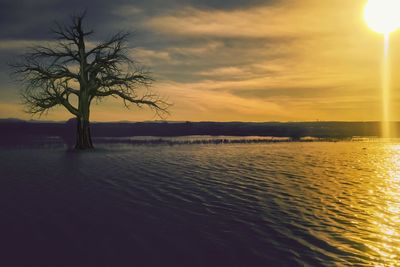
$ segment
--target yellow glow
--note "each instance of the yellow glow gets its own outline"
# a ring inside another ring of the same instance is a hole
[[[359,229],[367,229],[366,233],[362,237],[363,242],[370,250],[368,254],[370,258],[369,266],[399,266],[400,254],[400,246],[398,245],[400,241],[400,178],[400,146],[389,144],[383,144],[380,148],[376,150],[376,154],[367,156],[366,162],[371,162],[375,167],[374,178],[369,185],[373,192],[370,197],[370,209],[366,209],[368,216],[370,216],[366,221],[367,223],[359,226]]]
[[[396,30],[400,25],[400,0],[369,0],[365,8],[365,14],[364,12],[365,19],[369,27],[373,30],[380,33],[387,34]]]
[[[392,131],[390,125],[391,117],[390,109],[391,111],[390,92],[390,86],[391,81],[390,74],[390,70],[389,49],[390,43],[389,34],[385,34],[384,43],[384,53],[382,71],[382,137],[387,138],[392,137]]]

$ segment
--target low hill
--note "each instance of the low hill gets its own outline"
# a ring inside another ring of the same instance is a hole
[[[122,123],[92,123],[91,129],[93,137],[116,137],[139,136],[176,136],[199,135],[204,135],[249,136],[267,136],[299,138],[309,136],[323,138],[347,138],[355,136],[378,136],[380,132],[380,122],[289,122],[285,123],[273,122],[258,123],[240,122],[141,122],[134,123],[124,122]],[[0,136],[4,137],[27,136],[65,136],[75,132],[71,123],[23,121],[11,119],[4,119],[0,121]],[[400,128],[400,123],[395,123],[396,128]]]

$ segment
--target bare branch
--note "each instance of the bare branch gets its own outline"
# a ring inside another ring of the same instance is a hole
[[[137,98],[130,95],[117,90],[110,90],[106,92],[99,92],[101,91],[96,92],[95,96],[100,97],[113,96],[117,96],[124,100],[124,103],[126,107],[128,107],[127,102],[134,104],[139,107],[147,106],[155,111],[157,115],[162,119],[164,114],[169,114],[168,109],[170,105],[167,101],[163,100],[156,95],[152,94],[146,94],[140,98]]]
[[[75,15],[71,17],[72,23],[70,26],[64,26],[60,24],[57,22],[55,23],[55,27],[51,30],[53,34],[55,34],[56,38],[61,41],[64,41],[70,44],[74,44],[78,47],[80,39],[87,36],[93,34],[93,31],[87,31],[87,32],[82,29],[82,23],[86,15],[86,11],[79,15]]]
[[[27,112],[34,114],[42,114],[46,111],[58,105],[62,105],[70,112],[75,115],[78,115],[78,110],[74,107],[68,101],[69,91],[65,89],[65,83],[55,80],[50,80],[40,88],[30,86],[26,87],[22,93],[23,99],[28,108]]]
[[[87,53],[87,57],[91,56],[92,55],[98,55],[102,53],[107,49],[114,50],[118,47],[122,47],[123,45],[126,41],[130,34],[126,32],[120,32],[114,35],[107,41],[98,45],[92,49],[88,52]]]
[[[149,72],[136,64],[134,60],[128,56],[127,41],[130,33],[120,32],[114,35],[108,40],[97,45],[86,52],[86,37],[91,35],[94,31],[85,31],[83,27],[85,13],[71,17],[72,23],[66,27],[57,23],[52,30],[58,40],[50,45],[32,47],[28,53],[24,54],[20,61],[11,65],[14,76],[25,85],[21,95],[31,114],[41,114],[58,105],[64,106],[68,111],[83,120],[89,121],[90,105],[93,99],[101,99],[108,96],[119,97],[124,101],[126,108],[130,103],[140,107],[146,106],[154,110],[156,114],[160,117],[168,113],[167,109],[170,105],[164,100],[160,99],[157,95],[148,93],[140,97],[137,93],[138,88],[149,88],[154,80]],[[69,100],[71,95],[78,97],[78,107],[74,107]],[[80,88],[73,88],[73,84],[78,84]]]

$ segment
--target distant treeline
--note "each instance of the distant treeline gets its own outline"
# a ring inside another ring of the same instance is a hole
[[[158,136],[163,137],[197,135],[228,136],[262,136],[289,137],[293,139],[300,139],[301,137],[336,138],[340,139],[358,136],[379,136],[380,132],[380,122],[295,122],[281,123],[275,122],[257,123],[235,122],[139,122],[137,123],[92,123],[91,128],[93,137],[117,137],[140,136]],[[44,122],[33,122],[13,120],[0,120],[0,135],[3,139],[7,137],[10,138],[39,137],[58,136],[64,138],[69,138],[75,134],[74,123],[70,121],[66,123]],[[400,128],[400,123],[395,123],[396,128]]]

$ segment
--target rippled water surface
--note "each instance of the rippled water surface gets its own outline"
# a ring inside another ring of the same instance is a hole
[[[349,142],[319,143],[295,143],[151,146],[104,145],[93,152],[83,153],[66,152],[63,148],[43,149],[0,149],[0,266],[7,266],[351,266],[400,266],[400,145],[395,143],[363,142]]]

